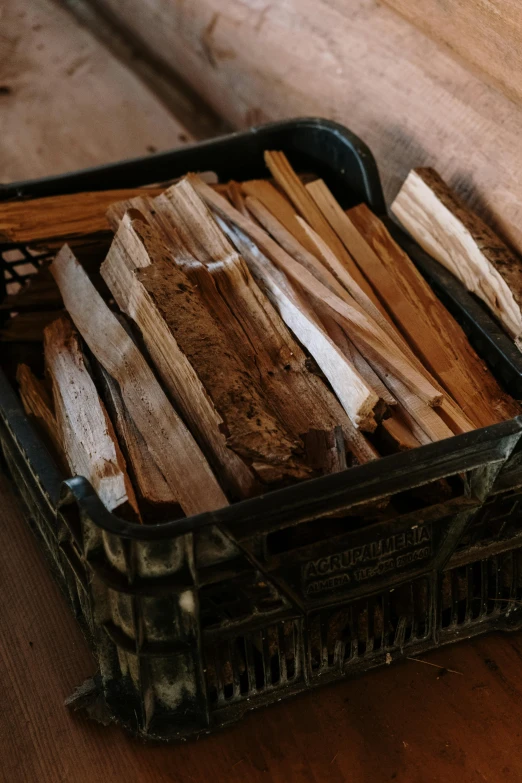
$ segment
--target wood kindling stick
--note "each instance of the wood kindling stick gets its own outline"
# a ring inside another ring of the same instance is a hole
[[[416,241],[431,255],[456,276],[467,289],[480,297],[514,340],[517,347],[522,348],[522,262],[490,228],[476,215],[471,212],[433,169],[421,168],[410,171],[391,207],[393,213]]]
[[[440,405],[444,396],[430,384],[410,363],[400,352],[378,325],[356,307],[347,303],[332,292],[274,242],[264,230],[235,210],[229,202],[199,180],[195,175],[191,175],[190,180],[203,199],[226,220],[230,220],[252,239],[268,257],[312,296],[328,305],[334,313],[350,324],[350,336],[364,355],[378,356],[381,367],[388,373],[394,375],[409,389],[429,405]]]
[[[164,519],[173,519],[180,514],[180,509],[170,488],[153,458],[144,439],[134,423],[127,410],[118,385],[110,375],[99,364],[98,369],[98,378],[104,400],[127,458],[129,471],[131,475],[142,513],[146,513],[148,519],[154,519],[159,515]]]
[[[133,521],[141,520],[134,491],[126,469],[126,465],[110,420],[92,379],[86,367],[78,336],[69,317],[63,315],[45,328],[44,345],[46,366],[52,381],[54,406],[60,441],[72,474],[82,476],[88,479],[107,509]]]
[[[87,192],[32,199],[15,200],[3,203],[0,210],[0,241],[12,243],[34,243],[45,244],[83,239],[89,235],[98,234],[110,231],[110,224],[106,216],[106,211],[113,203],[144,194],[150,196],[158,195],[163,189],[153,187]]]
[[[109,309],[68,247],[64,246],[51,265],[51,270],[58,284],[66,307],[80,333],[99,362],[118,384],[126,408],[172,492],[173,496],[187,515],[227,506],[227,500],[205,459],[190,433],[173,408],[141,353],[115,316]]]
[[[266,180],[251,180],[242,183],[242,190],[246,196],[250,196],[257,202],[262,204],[268,214],[273,215],[284,228],[289,235],[295,238],[299,245],[311,254],[315,254],[315,247],[297,220],[296,209],[288,199],[270,182]],[[266,230],[272,233],[268,227],[264,225]],[[292,252],[286,247],[287,252]],[[272,234],[279,242],[280,240]]]
[[[265,162],[276,181],[294,205],[297,211],[321,237],[350,272],[353,278],[369,297],[372,298],[372,290],[348,252],[314,202],[303,183],[293,169],[284,153],[277,151],[265,151]],[[380,307],[379,303],[375,302],[376,306]]]
[[[117,292],[120,278],[118,269],[136,256],[139,247],[141,269],[136,271],[133,297],[126,303],[127,310],[139,325],[150,353],[161,375],[226,485],[233,487],[235,496],[243,497],[261,492],[260,482],[269,484],[309,477],[312,471],[305,463],[302,443],[277,416],[271,402],[259,387],[258,376],[240,361],[235,343],[231,341],[207,305],[208,298],[221,308],[220,297],[210,272],[192,256],[170,226],[169,242],[165,244],[163,235],[143,220],[124,218],[116,236],[116,243],[103,266],[102,273],[111,287]],[[150,261],[143,266],[143,257]],[[178,264],[178,246],[181,254]]]

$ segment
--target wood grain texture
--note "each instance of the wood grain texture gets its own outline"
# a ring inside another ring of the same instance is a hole
[[[154,783],[203,783],[210,778],[220,783],[405,783],[476,783],[493,782],[518,783],[522,777],[522,751],[518,736],[522,713],[522,635],[494,635],[448,647],[424,656],[430,663],[464,672],[463,676],[442,673],[440,669],[410,661],[383,667],[360,678],[325,687],[250,715],[241,723],[212,736],[174,747],[146,744],[129,738],[117,727],[104,727],[70,713],[62,703],[75,687],[94,672],[94,663],[66,601],[54,583],[5,476],[1,474],[2,520],[0,527],[0,632],[0,692],[3,708],[0,714],[1,783]]]
[[[521,108],[453,59],[449,53],[388,8],[372,0],[287,0],[277,3],[236,0],[127,0],[125,7],[117,0],[99,0],[164,60],[174,67],[218,112],[239,128],[264,121],[306,115],[325,116],[345,124],[368,143],[380,165],[386,197],[390,202],[412,166],[431,165],[509,241],[522,249],[522,186],[519,175]]]
[[[385,0],[386,3],[419,28],[435,39],[447,45],[450,50],[478,70],[485,79],[489,79],[514,100],[522,101],[522,15],[518,0],[461,0],[450,4],[436,0]]]
[[[111,231],[111,225],[106,214],[111,205],[143,195],[152,197],[162,192],[163,188],[143,188],[112,190],[62,195],[28,200],[9,201],[0,205],[0,242],[49,244],[70,242],[92,234],[104,234]]]
[[[0,110],[2,118],[2,141],[0,147],[0,182],[39,177],[141,155],[178,146],[188,140],[187,131],[148,89],[65,10],[52,0],[21,0],[1,4],[0,75]]]

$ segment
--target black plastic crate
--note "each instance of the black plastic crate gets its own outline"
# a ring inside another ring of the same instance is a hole
[[[77,477],[65,482],[22,409],[16,393],[0,370],[0,440],[8,469],[27,507],[30,521],[91,643],[100,667],[97,687],[112,717],[139,734],[166,740],[206,732],[237,719],[246,711],[318,685],[488,630],[522,628],[522,519],[518,511],[522,497],[522,417],[274,492],[213,512],[162,524],[138,525],[123,521],[105,509],[87,481]],[[264,176],[263,150],[282,149],[297,169],[322,175],[345,206],[365,201],[386,220],[444,302],[463,325],[476,348],[511,393],[522,397],[522,357],[478,302],[387,219],[377,168],[368,148],[345,128],[323,120],[307,119],[271,125],[175,151],[79,173],[0,188],[2,199],[131,186],[174,178],[191,170],[214,170],[222,180]],[[21,280],[46,257],[24,248],[0,247],[4,276]]]

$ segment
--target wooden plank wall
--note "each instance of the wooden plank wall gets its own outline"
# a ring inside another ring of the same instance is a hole
[[[0,183],[39,177],[176,147],[190,140],[185,128],[138,78],[74,20],[70,13],[51,0],[18,0],[1,4],[0,12]]]
[[[522,7],[519,0],[462,0],[450,3],[439,0],[384,0],[393,8],[411,22],[437,40],[447,45],[451,51],[480,72],[483,78],[492,82],[514,100],[522,101]]]
[[[238,127],[296,115],[322,115],[343,122],[367,141],[378,159],[388,200],[393,198],[411,166],[432,165],[515,246],[522,248],[522,181],[519,175],[521,108],[455,60],[445,48],[440,47],[390,9],[370,0],[287,0],[275,3],[256,0],[129,0],[123,5],[117,0],[97,0],[100,4],[186,79],[223,116]]]

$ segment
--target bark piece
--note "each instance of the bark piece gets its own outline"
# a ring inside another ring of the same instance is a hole
[[[522,262],[480,218],[469,210],[433,169],[421,168],[411,171],[392,205],[392,211],[412,236],[424,249],[457,277],[469,291],[481,298],[520,348],[522,347]]]
[[[504,393],[487,367],[474,351],[462,329],[440,301],[409,258],[393,239],[384,225],[364,204],[348,211],[347,218],[362,241],[365,252],[354,256],[395,320],[412,349],[455,400],[475,426],[480,427],[508,419],[518,414],[519,405]]]
[[[139,350],[97,292],[85,272],[66,245],[52,263],[51,270],[60,288],[64,302],[76,326],[92,352],[103,367],[118,383],[124,404],[136,427],[142,436],[157,466],[171,490],[173,499],[178,502],[187,515],[215,509],[227,505],[227,500],[204,457],[187,428],[176,413]]]
[[[70,319],[65,314],[46,327],[44,343],[46,366],[52,380],[54,404],[60,437],[69,467],[73,474],[87,478],[108,510],[126,518],[139,519],[139,513],[136,499],[110,419],[87,369],[77,334]]]

